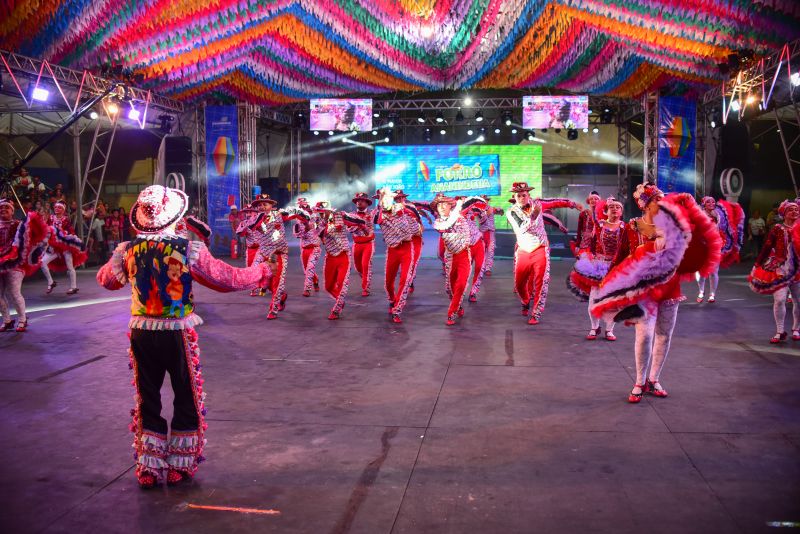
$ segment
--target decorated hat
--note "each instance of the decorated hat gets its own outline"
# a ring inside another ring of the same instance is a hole
[[[231,211],[236,210],[238,211],[238,207],[234,204],[233,204],[229,206],[229,210]]]
[[[169,188],[159,185],[154,185],[148,187],[141,192],[136,202],[130,210],[130,224],[140,233],[157,233],[167,228],[181,219],[188,209],[188,196],[181,190]]]
[[[709,196],[704,196],[701,200],[701,205],[704,205],[708,202],[714,202],[716,205],[716,201],[713,197]]]
[[[331,205],[329,201],[326,201],[322,200],[324,201],[319,201],[314,205],[313,209],[315,212],[319,212],[330,211],[331,209]]]
[[[651,200],[655,198],[663,197],[664,193],[654,184],[649,182],[645,184],[638,184],[633,194],[635,200],[640,209],[644,210]]]
[[[528,192],[534,189],[534,187],[528,185],[527,182],[514,182],[511,187],[510,192],[515,193]]]
[[[589,195],[586,198],[587,205],[591,199],[594,198],[598,202],[601,198],[597,191],[591,191]]]
[[[436,211],[439,203],[447,203],[455,207],[457,200],[454,198],[445,196],[443,193],[437,193],[433,200],[430,201],[430,206],[431,210]]]
[[[53,204],[53,208],[60,206],[61,207],[66,210],[67,207],[65,202],[60,200],[58,201],[57,201]]]
[[[296,203],[299,205],[307,205],[309,204],[307,198],[305,197],[299,197],[296,199]]]
[[[211,228],[203,221],[193,216],[189,215],[184,218],[187,230],[195,234],[207,245],[209,245],[212,232]]]
[[[267,203],[273,205],[273,206],[277,204],[277,200],[270,198],[269,194],[260,194],[252,201],[251,206],[254,208]]]
[[[364,201],[371,205],[374,203],[368,194],[364,192],[357,192],[351,202],[355,203],[358,201]]]
[[[404,193],[403,189],[398,189],[394,191],[394,195],[395,199],[404,198],[408,198],[408,195]]]
[[[12,201],[8,198],[2,197],[4,198],[0,198],[0,206],[5,205],[7,205],[13,208],[14,208],[14,205]]]
[[[784,217],[787,210],[793,207],[796,208],[800,208],[799,204],[793,201],[788,200],[784,200],[780,205],[778,209],[778,212],[781,217]]]
[[[616,205],[620,207],[621,209],[623,208],[623,204],[619,200],[612,196],[610,196],[605,199],[603,207],[603,211],[606,212],[611,205]]]

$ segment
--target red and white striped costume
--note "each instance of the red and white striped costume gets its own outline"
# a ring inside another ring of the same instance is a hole
[[[480,232],[482,233],[486,249],[484,264],[484,269],[485,275],[490,276],[493,268],[496,243],[495,212],[502,214],[504,210],[499,210],[490,206],[485,210],[481,211],[478,218]]]
[[[410,212],[398,204],[393,204],[390,210],[379,209],[376,221],[380,226],[387,249],[385,275],[385,287],[390,306],[390,311],[394,320],[398,322],[406,303],[413,275],[414,248],[412,240],[412,236],[418,231],[419,225]],[[399,286],[395,289],[395,281],[399,272]]]
[[[350,213],[351,216],[358,218],[364,221],[364,225],[355,228],[353,232],[353,258],[356,270],[359,274],[361,278],[362,295],[367,296],[370,290],[372,275],[372,265],[375,249],[375,235],[374,228],[377,211],[374,209],[357,210]]]
[[[468,283],[471,263],[470,243],[471,239],[469,222],[459,211],[460,205],[456,204],[446,219],[439,215],[434,223],[434,228],[439,232],[445,247],[445,278],[446,290],[450,298],[450,302],[447,313],[448,318],[447,325],[453,325],[456,315],[463,315],[462,301]],[[437,196],[432,204],[434,208],[438,202],[448,202],[452,199]]]
[[[473,278],[469,296],[471,301],[475,301],[480,288],[485,271],[485,253],[486,247],[483,238],[483,234],[479,231],[478,222],[471,216],[465,218],[470,236],[470,254],[473,265]]]
[[[293,235],[298,239],[301,250],[301,260],[304,272],[304,285],[303,287],[304,295],[309,295],[312,289],[319,291],[318,279],[316,271],[316,267],[321,254],[321,241],[317,226],[318,222],[316,216],[307,212],[309,219],[307,222],[303,221],[295,223],[293,230]]]
[[[364,226],[364,220],[353,217],[343,212],[334,212],[333,214],[321,217],[319,228],[320,236],[326,251],[323,270],[326,290],[334,300],[334,305],[328,319],[338,319],[345,304],[345,300],[349,287],[349,282],[351,255],[347,226]]]

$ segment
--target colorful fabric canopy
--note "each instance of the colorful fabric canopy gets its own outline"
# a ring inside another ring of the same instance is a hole
[[[785,0],[241,0],[0,0],[0,47],[76,68],[91,68],[112,62],[144,75],[144,85],[160,93],[191,101],[210,97],[239,99],[270,106],[321,96],[469,88],[547,88],[630,98],[672,83],[704,90],[721,79],[717,65],[734,52],[750,49],[760,56],[800,36],[800,1]]]

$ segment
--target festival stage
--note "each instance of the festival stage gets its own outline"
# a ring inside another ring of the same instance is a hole
[[[324,291],[303,299],[297,249],[290,258],[287,308],[276,321],[265,321],[267,299],[238,294],[217,294],[196,285],[198,312],[207,323],[198,329],[208,405],[206,458],[193,482],[173,488],[139,489],[134,474],[129,424],[134,392],[126,349],[129,289],[109,293],[96,285],[93,271],[79,271],[80,294],[67,298],[63,284],[45,298],[43,280],[24,284],[31,320],[27,334],[0,333],[0,445],[2,460],[0,523],[4,532],[301,532],[306,533],[681,532],[770,532],[769,522],[800,521],[800,342],[772,346],[772,298],[754,295],[747,287],[743,267],[723,272],[716,304],[695,304],[696,286],[688,283],[662,380],[670,398],[647,397],[639,406],[625,402],[633,382],[633,330],[617,326],[618,342],[583,340],[589,328],[586,307],[572,298],[562,282],[572,263],[555,260],[547,309],[540,325],[528,327],[511,290],[511,261],[499,259],[476,304],[465,303],[466,315],[456,326],[446,327],[443,281],[431,238],[401,326],[390,323],[382,286],[383,258],[377,256],[372,296],[361,298],[357,274],[351,275],[350,296],[340,321],[326,320],[332,302]]]

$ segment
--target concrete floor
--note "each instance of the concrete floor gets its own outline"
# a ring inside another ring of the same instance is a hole
[[[769,346],[773,329],[770,299],[748,291],[742,267],[724,273],[716,305],[684,303],[662,380],[671,397],[630,405],[625,401],[632,382],[632,328],[618,327],[618,342],[584,341],[588,325],[585,308],[570,297],[562,282],[572,264],[556,261],[546,315],[539,326],[527,326],[511,291],[511,263],[502,259],[459,325],[446,328],[443,283],[435,258],[425,259],[402,325],[389,324],[382,287],[383,259],[378,256],[372,297],[358,297],[356,274],[343,318],[336,323],[325,320],[332,301],[323,293],[302,299],[298,254],[293,250],[288,281],[290,300],[279,321],[265,321],[266,300],[196,289],[197,309],[207,322],[199,330],[209,408],[206,461],[191,484],[143,492],[135,485],[128,427],[133,391],[126,353],[127,291],[108,293],[93,283],[94,271],[79,272],[81,293],[71,298],[59,291],[45,298],[41,280],[24,284],[32,319],[28,334],[0,334],[0,523],[2,532],[277,532],[335,533],[644,532],[757,532],[774,530],[768,523],[800,521],[800,342]],[[277,515],[198,509],[196,505],[275,510]],[[687,283],[685,293],[694,298],[696,289]]]

